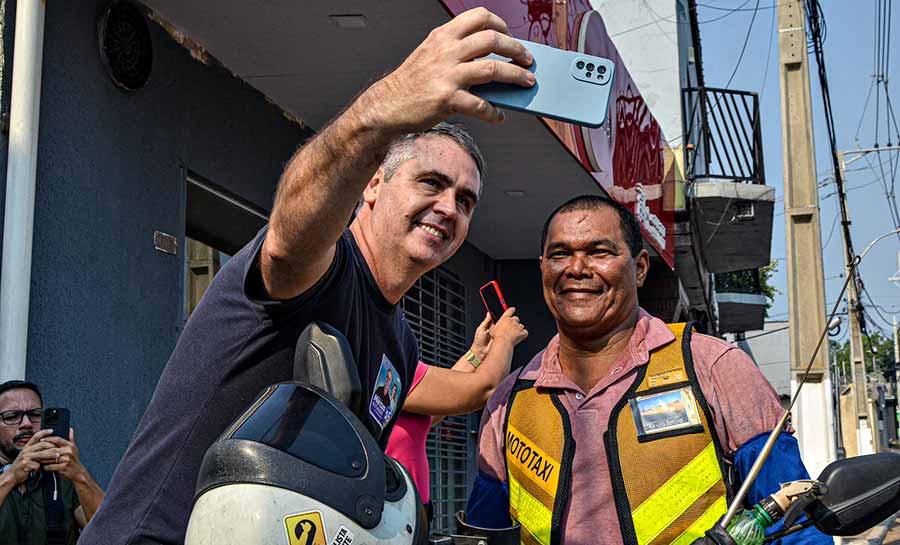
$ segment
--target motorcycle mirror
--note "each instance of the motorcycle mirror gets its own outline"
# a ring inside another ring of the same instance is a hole
[[[338,330],[327,324],[319,322],[313,322],[304,329],[297,341],[294,359],[294,375],[293,380],[318,387],[331,395],[345,406],[362,421],[366,420],[362,410],[362,391],[354,357],[346,339]]]
[[[828,465],[817,479],[828,487],[825,495],[811,503],[804,511],[819,531],[832,536],[848,536],[860,534],[891,516],[900,509],[900,453],[879,453],[839,460]]]

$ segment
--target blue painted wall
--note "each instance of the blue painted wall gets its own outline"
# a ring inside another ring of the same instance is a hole
[[[150,23],[154,49],[153,72],[146,87],[131,95],[119,91],[109,79],[98,53],[97,19],[106,1],[83,1],[73,5],[48,4],[45,34],[27,376],[43,387],[46,403],[70,407],[82,458],[101,484],[106,484],[141,417],[182,326],[185,174],[186,168],[268,210],[283,163],[309,134],[287,119],[258,92],[220,68],[199,64],[158,25]],[[179,256],[164,255],[153,250],[152,235],[158,229],[179,238]],[[6,55],[10,64],[15,2],[7,2]],[[2,187],[5,183],[6,135],[2,143]],[[2,83],[7,97],[9,74]]]
[[[183,316],[183,277],[185,173],[191,171],[268,210],[282,165],[310,133],[289,121],[259,93],[221,68],[200,64],[154,23],[150,23],[154,49],[154,70],[146,87],[131,95],[119,91],[109,79],[98,53],[96,23],[106,1],[86,0],[73,7],[47,9],[44,53],[27,378],[43,386],[46,404],[70,407],[82,459],[104,487],[135,430],[181,329]],[[491,278],[499,278],[509,301],[517,306],[532,336],[516,350],[515,364],[525,364],[556,330],[542,299],[536,261],[496,263],[468,243],[445,265],[466,283],[469,341],[484,314],[477,288]],[[3,40],[7,63],[2,75],[2,109],[8,111],[15,1],[7,1]],[[168,256],[153,250],[152,235],[158,229],[179,238],[179,256]],[[4,195],[8,136],[0,137],[0,199]]]

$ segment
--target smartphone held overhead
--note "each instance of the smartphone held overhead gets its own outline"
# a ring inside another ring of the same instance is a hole
[[[561,49],[523,40],[519,40],[531,53],[534,59],[529,69],[535,76],[535,84],[530,88],[495,82],[471,87],[470,91],[499,107],[520,111],[575,124],[594,128],[602,125],[606,119],[615,68],[615,64],[609,59]],[[485,57],[511,62],[511,60],[497,55]]]

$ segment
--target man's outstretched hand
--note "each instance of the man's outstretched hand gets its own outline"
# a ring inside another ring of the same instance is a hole
[[[471,86],[493,81],[519,85],[527,88],[534,85],[534,76],[526,67],[532,65],[532,56],[523,45],[512,37],[506,24],[500,17],[484,8],[475,8],[459,15],[447,23],[433,30],[399,67],[369,88],[360,98],[370,126],[392,129],[400,134],[425,130],[455,114],[462,114],[494,123],[503,121],[503,113],[485,100],[469,92]],[[512,63],[491,59],[479,59],[492,53],[512,59]]]

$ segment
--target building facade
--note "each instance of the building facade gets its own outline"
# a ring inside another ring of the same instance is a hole
[[[6,173],[14,171],[10,119],[15,49],[25,42],[16,35],[17,13],[38,8],[43,19],[41,71],[30,264],[30,290],[13,295],[27,308],[27,348],[20,361],[0,361],[1,380],[25,377],[42,385],[48,403],[70,407],[83,459],[103,485],[108,481],[142,415],[185,321],[222,263],[255,234],[266,221],[281,169],[292,153],[370,81],[399,63],[432,29],[464,9],[483,4],[505,18],[516,37],[611,58],[617,65],[606,125],[590,130],[513,113],[501,128],[467,121],[485,151],[489,174],[468,241],[448,263],[425,276],[401,303],[430,363],[450,366],[467,348],[484,314],[477,287],[496,278],[531,334],[516,350],[514,365],[525,364],[553,335],[556,327],[542,300],[538,264],[540,228],[549,212],[566,199],[584,193],[607,194],[637,214],[652,261],[651,274],[639,297],[644,308],[667,321],[696,320],[709,332],[751,330],[753,324],[728,324],[759,302],[758,283],[720,280],[712,274],[752,269],[768,263],[772,198],[761,177],[761,157],[754,156],[753,116],[748,117],[749,137],[726,143],[710,121],[724,115],[726,102],[745,109],[738,96],[704,89],[694,5],[684,0],[551,1],[545,0],[346,2],[288,3],[149,0],[141,4],[122,1],[86,0],[65,4],[0,0],[3,48],[0,96],[5,131],[0,141],[0,197],[5,200],[4,235],[18,228],[20,202]],[[429,439],[437,530],[449,529],[451,513],[463,506],[475,469],[474,456],[478,414],[444,420]],[[720,169],[726,144],[749,157],[747,177]],[[14,259],[20,239],[4,236],[4,260]],[[750,234],[759,245],[736,243]],[[5,260],[4,271],[20,264]]]

